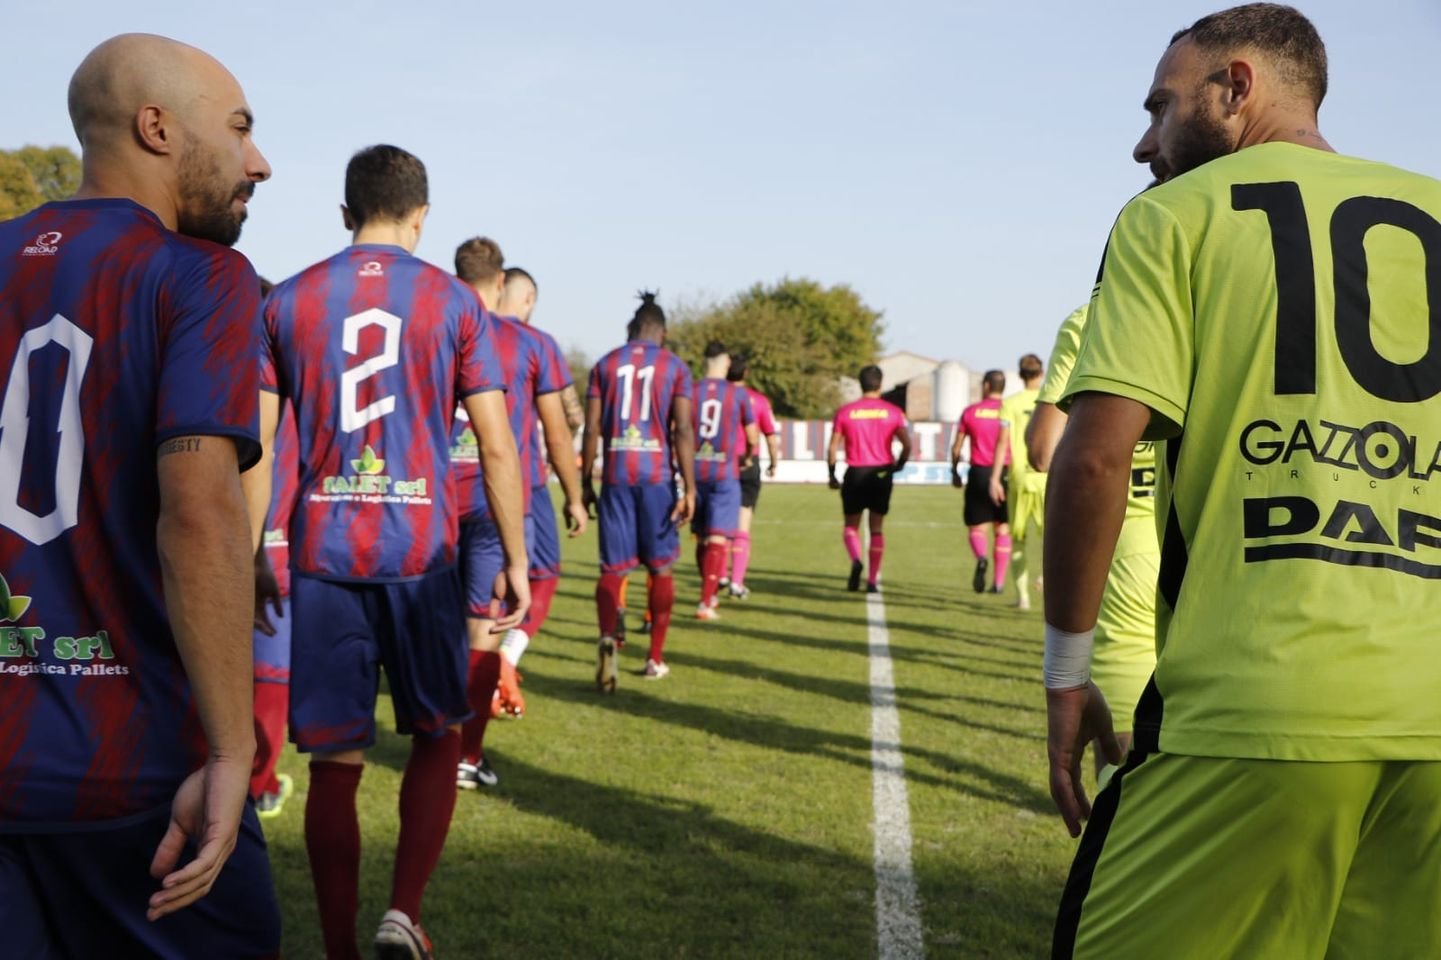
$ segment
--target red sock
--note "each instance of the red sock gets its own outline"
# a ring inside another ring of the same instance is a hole
[[[531,605],[520,627],[532,640],[540,630],[548,617],[551,604],[558,587],[558,577],[551,577],[530,581]]]
[[[662,663],[663,650],[674,602],[675,591],[674,578],[669,574],[654,576],[650,585],[648,606],[652,621],[650,640],[649,659]]]
[[[472,764],[478,763],[483,751],[483,740],[491,715],[491,703],[498,685],[501,666],[499,652],[487,652],[471,649],[469,653],[469,666],[467,690],[468,703],[475,715],[463,724],[461,739],[461,758]]]
[[[1012,550],[1012,537],[1008,534],[997,534],[994,549],[995,557],[995,569],[994,580],[995,588],[998,592],[1004,588],[1007,571],[1010,563]]]
[[[695,558],[698,572],[703,578],[705,575],[705,567],[708,543],[708,540],[703,538],[697,538],[695,548]]]
[[[701,604],[707,606],[715,599],[719,586],[719,580],[724,564],[726,546],[724,542],[718,543],[706,542],[702,563],[702,579]]]
[[[882,533],[873,533],[870,537],[868,552],[869,560],[869,567],[868,584],[874,584],[878,583],[884,551],[885,540]]]
[[[305,842],[315,889],[326,956],[331,960],[360,960],[356,931],[361,840],[356,805],[356,795],[363,770],[363,765],[313,760],[310,765],[311,777],[305,812]]]
[[[405,913],[414,923],[420,920],[421,902],[425,887],[440,858],[451,822],[457,790],[455,773],[459,760],[460,738],[454,731],[448,730],[440,737],[418,736],[412,737],[412,752],[402,780],[399,804],[400,823],[390,907]]]
[[[615,636],[619,609],[621,605],[620,599],[622,586],[625,582],[624,575],[603,573],[597,584],[595,596],[599,628],[602,636]]]
[[[732,568],[731,580],[735,586],[743,586],[748,567],[751,550],[751,535],[746,532],[739,532],[734,539],[731,552]]]
[[[843,528],[843,539],[847,553],[852,562],[858,562],[861,558],[861,544],[859,528],[847,526]]]
[[[284,748],[284,737],[288,708],[288,684],[265,681],[254,684],[254,717],[257,748],[253,765],[250,792],[252,799],[257,799],[263,793],[275,793],[279,791],[279,782],[275,775],[276,763]]]

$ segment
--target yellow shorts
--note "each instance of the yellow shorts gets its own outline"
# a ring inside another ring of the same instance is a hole
[[[1107,960],[1215,960],[1219,958],[1263,958],[1267,960],[1395,960],[1441,956],[1441,761],[1309,762],[1197,757],[1158,753],[1133,756],[1097,798],[1062,897],[1054,935],[1052,958],[1103,958]]]
[[[1009,521],[1013,540],[1019,542],[1024,540],[1031,523],[1038,534],[1043,532],[1046,474],[1030,470],[1018,480],[1014,480],[1008,484]]]
[[[1113,560],[1097,621],[1091,664],[1091,677],[1105,696],[1111,709],[1116,730],[1122,733],[1133,729],[1132,716],[1142,691],[1154,672],[1156,658],[1155,639],[1155,598],[1160,556],[1152,553],[1139,553]]]

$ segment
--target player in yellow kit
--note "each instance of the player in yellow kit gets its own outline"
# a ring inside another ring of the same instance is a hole
[[[1010,467],[1004,484],[1001,473],[992,472],[989,483],[989,496],[998,505],[1005,501],[1008,505],[1012,541],[1011,566],[1018,593],[1017,607],[1023,611],[1030,609],[1028,566],[1025,544],[1027,533],[1033,528],[1039,533],[1043,525],[1045,475],[1029,468],[1025,444],[1026,431],[1037,401],[1044,368],[1039,357],[1034,354],[1026,354],[1019,360],[1018,367],[1024,388],[1001,402],[998,448],[1010,451]]]
[[[1441,608],[1441,393],[1441,275],[1441,181],[1333,153],[1317,130],[1316,112],[1326,88],[1325,50],[1309,21],[1290,8],[1257,3],[1208,17],[1175,38],[1160,61],[1146,105],[1153,119],[1135,154],[1165,182],[1126,205],[1113,230],[1079,359],[1067,390],[1070,420],[1053,465],[1047,505],[1046,673],[1052,792],[1069,827],[1091,815],[1061,903],[1053,950],[1060,957],[1441,957],[1441,664],[1433,637]],[[1089,642],[1124,509],[1135,441],[1162,437],[1157,503],[1162,539],[1156,671],[1139,702],[1131,754],[1090,811],[1078,784],[1081,752],[1091,739],[1118,755],[1103,694],[1086,676]]]

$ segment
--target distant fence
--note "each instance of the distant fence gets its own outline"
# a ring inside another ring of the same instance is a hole
[[[796,483],[823,483],[827,482],[826,455],[832,430],[832,421],[780,421],[780,459],[774,481]],[[896,478],[896,482],[911,484],[947,484],[951,482],[950,449],[957,425],[937,422],[917,422],[910,425],[914,448],[911,460]],[[963,477],[968,469],[963,463],[960,469]],[[963,460],[968,453],[968,448],[963,446]],[[844,463],[843,450],[840,462]]]

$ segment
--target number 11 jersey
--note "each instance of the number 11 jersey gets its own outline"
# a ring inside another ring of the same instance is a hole
[[[266,301],[261,387],[293,400],[299,441],[300,481],[291,524],[291,566],[297,574],[338,581],[403,581],[445,568],[456,562],[459,506],[450,458],[450,431],[457,402],[475,393],[504,388],[490,340],[489,317],[475,292],[452,276],[392,245],[354,245],[277,286]]]
[[[1157,434],[1173,433],[1159,458],[1158,513],[1162,550],[1157,609],[1158,659],[1154,680],[1135,715],[1138,743],[1181,754],[1317,761],[1441,759],[1441,661],[1435,636],[1441,605],[1441,182],[1388,166],[1287,143],[1268,143],[1212,161],[1134,199],[1122,212],[1113,231],[1069,395],[1092,391],[1129,397],[1150,407]]]
[[[670,436],[672,409],[675,399],[692,397],[692,375],[679,357],[654,342],[635,340],[603,356],[591,370],[587,398],[601,400],[601,437],[603,444],[603,482],[610,485],[643,486],[672,483],[674,474]]]

